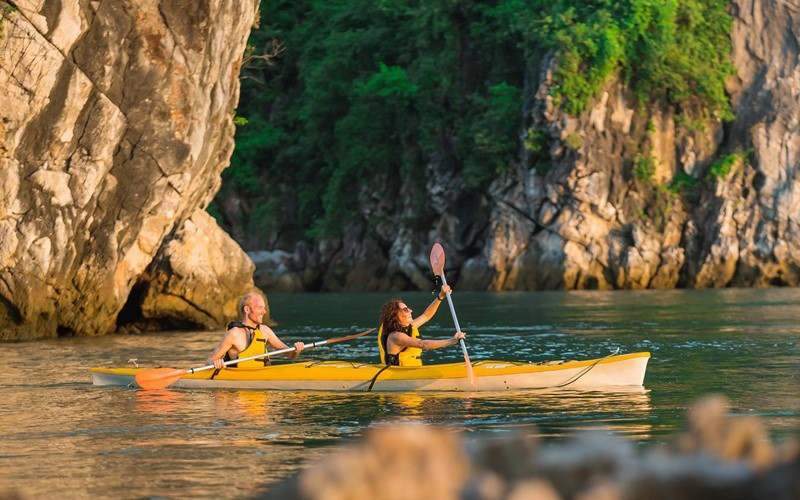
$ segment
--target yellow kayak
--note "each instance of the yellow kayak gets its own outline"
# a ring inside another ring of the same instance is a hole
[[[435,364],[418,367],[389,367],[345,361],[312,361],[273,365],[260,368],[224,368],[212,378],[212,370],[185,375],[171,386],[187,388],[212,388],[337,391],[497,391],[527,389],[551,389],[565,387],[572,389],[594,389],[613,386],[642,386],[650,353],[639,352],[581,361],[556,361],[536,363],[484,360],[473,363],[475,385],[471,386],[467,380],[464,363]],[[91,368],[92,384],[102,386],[135,386],[134,377],[140,368]]]

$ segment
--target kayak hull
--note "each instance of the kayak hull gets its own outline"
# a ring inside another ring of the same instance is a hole
[[[423,391],[493,391],[566,388],[575,389],[591,389],[620,386],[642,386],[650,353],[641,352],[580,361],[557,361],[538,364],[489,360],[472,363],[476,383],[472,387],[467,380],[464,363],[435,364],[418,367],[388,367],[344,361],[313,361],[275,365],[253,369],[223,369],[212,379],[213,370],[189,374],[175,382],[171,387],[277,390],[348,391],[352,392],[367,391],[374,380],[371,391],[390,392]],[[91,368],[92,384],[102,386],[135,386],[134,376],[140,368]]]

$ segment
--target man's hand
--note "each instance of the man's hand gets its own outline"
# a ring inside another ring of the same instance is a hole
[[[452,293],[452,289],[449,285],[445,284],[446,285],[443,285],[439,294],[437,298],[441,301],[445,299],[447,295],[447,294]]]
[[[456,332],[453,337],[456,341],[457,342],[465,338],[466,334],[465,332],[459,331],[460,332]]]
[[[304,350],[305,346],[303,342],[295,342],[294,345],[296,352],[296,354],[298,354]]]
[[[215,366],[216,369],[220,369],[224,368],[224,362],[222,358],[212,359],[209,358],[208,361]]]

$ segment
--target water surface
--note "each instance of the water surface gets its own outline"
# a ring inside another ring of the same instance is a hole
[[[135,358],[142,365],[194,366],[202,363],[222,333],[218,332],[188,332],[67,339],[32,343],[0,344],[0,361],[6,370],[0,381],[0,491],[11,488],[36,497],[58,493],[68,497],[243,497],[251,494],[374,426],[399,421],[425,422],[464,430],[474,436],[518,431],[556,440],[577,429],[600,428],[646,445],[665,441],[680,427],[686,407],[700,395],[714,391],[729,396],[737,414],[762,416],[778,441],[798,434],[800,421],[800,289],[614,292],[456,293],[454,299],[473,359],[537,360],[599,358],[619,348],[621,352],[650,351],[652,355],[643,391],[609,393],[571,391],[482,394],[363,394],[188,390],[142,391],[89,385],[89,366],[120,366]],[[275,294],[269,297],[277,332],[286,341],[312,341],[371,328],[388,294]],[[304,358],[372,361],[377,355],[373,338],[307,352]],[[422,334],[440,338],[453,334],[446,303]],[[460,350],[453,348],[425,354],[426,363],[460,360]],[[430,301],[430,294],[404,292],[403,297],[418,315]]]

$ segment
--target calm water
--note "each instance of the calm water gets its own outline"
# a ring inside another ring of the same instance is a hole
[[[302,467],[305,460],[327,453],[330,448],[362,434],[366,428],[399,420],[431,423],[458,428],[476,435],[519,431],[556,439],[575,429],[601,427],[646,445],[664,441],[681,426],[685,408],[702,393],[721,392],[732,400],[736,413],[763,416],[777,440],[798,435],[800,424],[800,289],[760,290],[457,294],[453,295],[472,359],[540,360],[602,357],[617,348],[624,352],[647,350],[653,353],[642,393],[528,392],[468,395],[436,394],[361,394],[183,390],[153,392],[90,386],[88,367],[122,365],[135,357],[144,365],[162,364],[184,367],[201,364],[219,337],[219,332],[171,333],[0,345],[0,363],[5,369],[0,381],[0,492],[9,488],[37,497],[57,493],[69,497],[245,497]],[[372,327],[386,294],[271,295],[272,314],[281,324],[276,330],[285,341],[312,341]],[[307,352],[306,358],[369,361],[377,355],[372,338]],[[445,304],[422,334],[432,337],[451,335],[452,323]],[[461,352],[455,348],[426,354],[426,362],[459,360]],[[430,300],[430,294],[402,294],[417,315]]]

